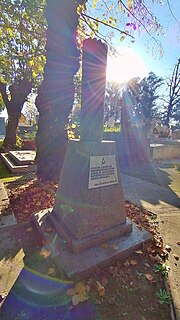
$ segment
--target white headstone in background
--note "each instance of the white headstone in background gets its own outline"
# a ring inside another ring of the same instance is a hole
[[[108,121],[106,123],[108,127],[113,128],[115,124],[115,120],[114,117],[110,117]]]

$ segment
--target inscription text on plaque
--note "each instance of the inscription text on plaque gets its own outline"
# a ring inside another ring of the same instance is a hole
[[[96,188],[110,185],[114,184],[118,184],[118,177],[117,170],[116,159],[115,155],[107,155],[103,156],[92,156],[90,157],[89,176],[89,180],[88,189]]]

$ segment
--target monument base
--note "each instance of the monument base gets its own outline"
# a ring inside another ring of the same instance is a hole
[[[125,258],[139,248],[143,244],[151,239],[152,235],[144,229],[139,230],[135,224],[130,222],[132,225],[132,233],[115,237],[109,240],[104,243],[98,244],[94,246],[80,251],[75,253],[71,251],[68,247],[67,242],[57,231],[52,223],[51,218],[52,214],[52,210],[44,210],[39,212],[32,216],[33,223],[35,224],[42,237],[47,243],[46,249],[50,251],[51,255],[55,262],[58,268],[61,270],[63,269],[69,278],[73,278],[79,276],[84,276],[88,275],[93,272],[95,268],[110,264],[121,258]]]
[[[118,237],[122,235],[128,234],[133,231],[132,230],[132,222],[128,219],[125,220],[125,222],[99,232],[90,236],[82,238],[83,239],[76,239],[53,211],[49,216],[50,221],[52,222],[53,226],[60,236],[64,236],[63,237],[67,242],[67,244],[69,248],[72,252],[78,252],[87,248],[92,247],[107,241],[112,238]]]
[[[120,227],[123,231],[127,229],[126,217],[121,180],[118,163],[116,160],[116,145],[114,141],[103,141],[99,142],[93,141],[87,142],[79,140],[71,140],[68,144],[64,161],[61,173],[55,201],[53,208],[53,214],[63,228],[69,241],[68,232],[74,239],[78,239],[80,244],[82,239],[86,239],[94,235],[103,233],[106,230],[116,230]],[[113,237],[123,233],[124,231],[117,233],[111,235]],[[131,232],[128,226],[127,233]]]

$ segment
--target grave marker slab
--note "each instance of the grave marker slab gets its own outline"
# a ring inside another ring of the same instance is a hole
[[[1,157],[6,165],[12,173],[35,172],[33,171],[36,171],[36,167],[35,160],[36,152],[32,150],[21,150],[17,151],[9,151],[9,153],[1,153]]]
[[[22,150],[18,151],[9,151],[10,156],[14,159],[17,164],[21,165],[30,164],[34,163],[35,157],[36,156],[36,152],[32,150]]]

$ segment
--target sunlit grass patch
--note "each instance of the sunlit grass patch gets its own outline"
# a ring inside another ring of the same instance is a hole
[[[116,125],[113,127],[108,127],[105,123],[104,125],[104,132],[120,132],[121,130],[121,126],[120,125]]]
[[[6,183],[18,180],[23,178],[23,176],[21,175],[15,175],[11,173],[2,160],[0,160],[0,180],[4,183]]]

